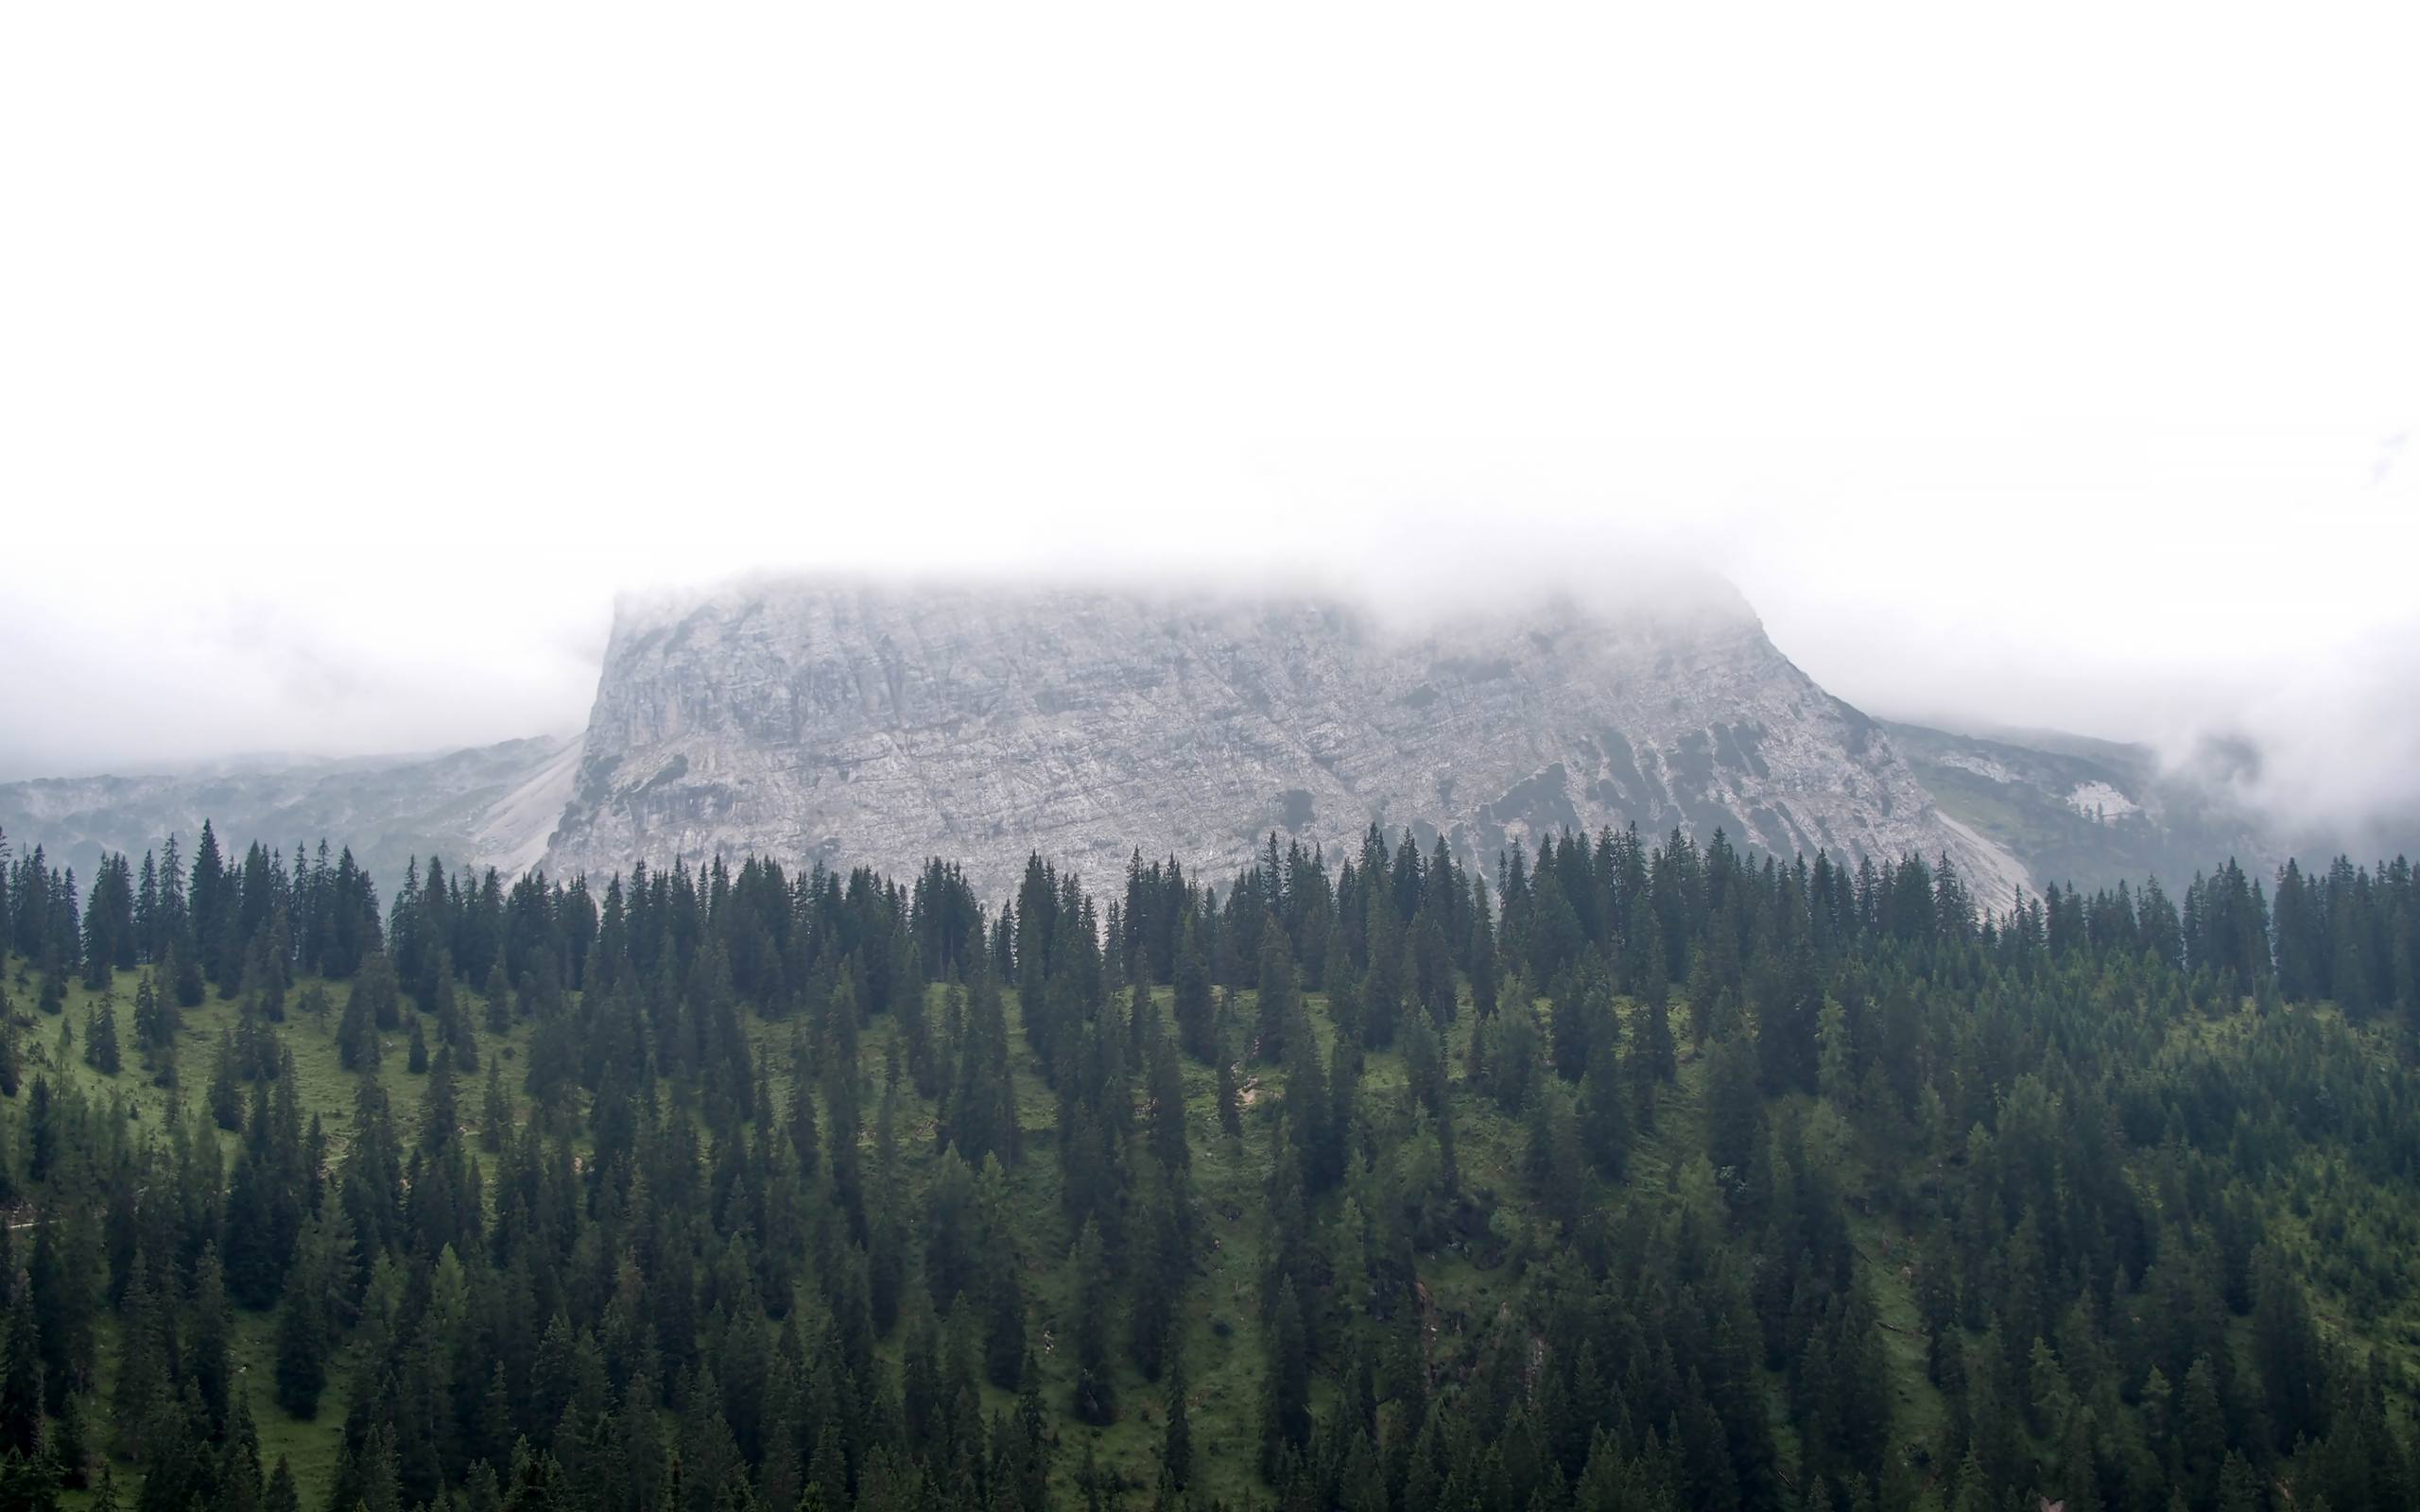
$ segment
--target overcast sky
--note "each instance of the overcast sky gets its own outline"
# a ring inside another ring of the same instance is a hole
[[[1309,565],[1391,592],[1616,582],[1643,544],[1695,553],[1738,583],[1783,648],[1835,692],[1876,710],[2182,743],[2208,729],[2255,733],[2303,802],[2364,803],[2420,786],[2420,11],[2035,6],[1986,18],[1956,8],[1616,8],[324,6],[0,9],[0,778],[245,751],[424,748],[580,725],[614,591],[771,564],[1019,571],[1064,561],[1248,580]]]

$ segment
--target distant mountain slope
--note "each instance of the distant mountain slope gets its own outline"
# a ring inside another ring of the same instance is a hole
[[[438,755],[235,763],[181,774],[48,779],[0,784],[0,827],[19,853],[40,843],[53,861],[89,877],[105,850],[138,856],[174,833],[188,854],[205,817],[231,842],[348,846],[386,888],[411,857],[441,853],[450,865],[466,861],[516,872],[537,862],[569,791],[579,750],[578,738],[536,737]]]
[[[2023,874],[1998,849],[1938,811],[1882,728],[1817,686],[1777,651],[1738,598],[1598,616],[1556,605],[1407,636],[1334,601],[1165,597],[1099,592],[795,581],[732,588],[705,599],[617,613],[571,802],[547,855],[557,870],[751,851],[910,871],[930,854],[960,861],[987,895],[1005,893],[1033,850],[1095,879],[1122,869],[1137,839],[1220,881],[1274,830],[1341,851],[1374,819],[1492,868],[1498,848],[1559,829],[1637,822],[1644,832],[1682,828],[1779,852],[1824,848],[1841,856],[1950,853],[1988,899],[2004,902]]]
[[[1969,826],[2023,863],[2037,882],[2097,887],[2155,875],[2174,885],[2231,855],[2262,873],[2282,859],[2282,851],[2240,812],[2192,779],[2167,773],[2152,748],[2044,731],[1979,737],[1911,724],[1884,722],[1882,727],[1946,815]]]

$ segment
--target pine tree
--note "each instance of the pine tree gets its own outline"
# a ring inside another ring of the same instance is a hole
[[[484,1092],[479,1143],[483,1151],[492,1155],[501,1153],[514,1127],[514,1118],[510,1101],[502,1082],[499,1058],[490,1058]]]
[[[84,1040],[83,1058],[86,1064],[107,1076],[117,1076],[121,1067],[120,1052],[112,1004],[106,998],[95,1003],[88,1017]]]
[[[1579,1125],[1569,1093],[1559,1080],[1549,1080],[1533,1091],[1529,1108],[1525,1167],[1547,1215],[1567,1231],[1580,1218],[1584,1195],[1584,1160]]]
[[[1287,1054],[1288,1026],[1295,1017],[1300,996],[1295,971],[1284,931],[1270,920],[1264,922],[1258,971],[1257,1017],[1253,1057],[1264,1062],[1281,1062]]]
[[[0,1452],[0,1506],[14,1512],[58,1512],[58,1469],[44,1457],[27,1457],[11,1449]]]
[[[1149,1049],[1150,1116],[1150,1147],[1155,1158],[1179,1179],[1192,1162],[1186,1125],[1186,1106],[1182,1071],[1174,1043],[1154,1031]]]
[[[804,1040],[802,1036],[793,1046],[790,1100],[786,1122],[786,1131],[802,1175],[812,1177],[819,1166],[821,1145],[809,1057]]]
[[[299,1270],[280,1303],[275,1338],[275,1392],[278,1404],[294,1418],[307,1421],[315,1418],[326,1379],[327,1342],[323,1301],[304,1282],[308,1279]]]
[[[205,999],[205,981],[199,958],[192,954],[179,954],[173,946],[163,966],[162,974],[172,986],[175,1002],[180,1008],[199,1007]]]
[[[1193,921],[1189,914],[1183,926],[1183,935],[1175,965],[1172,1014],[1180,1045],[1185,1054],[1200,1061],[1209,1061],[1222,1053],[1214,1034],[1214,1009],[1209,967],[1201,952]]]
[[[72,1489],[83,1489],[89,1483],[91,1453],[87,1437],[82,1393],[72,1390],[65,1393],[60,1404],[51,1436],[50,1460],[56,1468],[61,1486]]]
[[[1166,1365],[1166,1351],[1175,1332],[1189,1258],[1185,1235],[1187,1230],[1186,1193],[1182,1177],[1159,1169],[1146,1170],[1135,1202],[1140,1221],[1130,1232],[1129,1290],[1131,1297],[1129,1333],[1131,1356],[1147,1380],[1158,1380]]]
[[[512,995],[503,962],[499,961],[490,969],[482,991],[486,1025],[491,1034],[503,1038],[510,1032],[513,1015]]]
[[[231,1131],[239,1130],[242,1121],[242,1104],[238,1087],[237,1061],[234,1042],[232,1035],[222,1031],[214,1061],[211,1080],[208,1091],[208,1102],[213,1119],[220,1128]]]
[[[1730,1171],[1736,1179],[1743,1178],[1757,1157],[1764,1143],[1763,1115],[1755,1050],[1737,1025],[1719,1039],[1711,1055],[1706,1097],[1708,1115],[1708,1157],[1719,1172]]]
[[[1264,1480],[1275,1486],[1284,1457],[1304,1448],[1310,1434],[1308,1342],[1291,1278],[1282,1281],[1268,1332],[1259,1467]]]
[[[336,1042],[340,1065],[346,1070],[376,1072],[382,1053],[372,997],[366,988],[366,979],[357,979],[348,996],[337,1024]]]
[[[120,1452],[137,1461],[144,1459],[156,1417],[170,1400],[164,1313],[151,1283],[147,1260],[138,1250],[120,1307],[119,1354],[111,1410]]]
[[[205,1246],[198,1265],[183,1354],[187,1386],[197,1390],[212,1435],[224,1434],[234,1388],[233,1316],[222,1265],[215,1246]]]
[[[60,1134],[50,1085],[46,1077],[37,1074],[29,1091],[24,1133],[27,1177],[38,1183],[46,1181],[58,1158]]]
[[[987,1280],[984,1336],[985,1375],[994,1386],[1012,1391],[1029,1379],[1025,1324],[1025,1302],[1012,1254],[995,1256]]]
[[[1610,1180],[1619,1179],[1625,1168],[1632,1134],[1627,1081],[1619,1073],[1610,1037],[1601,1037],[1592,1044],[1582,1091],[1579,1115],[1581,1140],[1589,1159],[1600,1175]]]
[[[17,1273],[6,1319],[5,1338],[0,1340],[0,1450],[16,1454],[29,1464],[41,1459],[44,1445],[44,1370],[30,1277],[22,1269]]]
[[[1579,1082],[1591,1059],[1595,1036],[1611,1028],[1609,1009],[1603,997],[1601,976],[1585,964],[1564,973],[1554,988],[1549,1038],[1555,1074],[1567,1082]]]
[[[1648,1064],[1657,1080],[1667,1085],[1674,1083],[1677,1074],[1677,1056],[1668,1000],[1660,989],[1654,991],[1646,999],[1642,1035]]]
[[[1098,1427],[1115,1420],[1116,1414],[1115,1387],[1109,1362],[1109,1299],[1115,1294],[1098,1225],[1087,1220],[1069,1259],[1077,1300],[1073,1324],[1076,1367],[1072,1400],[1075,1412],[1081,1420]]]
[[[1473,915],[1468,949],[1467,972],[1474,1011],[1478,1016],[1492,1016],[1499,1005],[1499,968],[1495,927],[1484,885],[1472,887]]]
[[[2209,1506],[2215,1503],[2228,1445],[2224,1413],[2218,1395],[2216,1373],[2207,1355],[2195,1358],[2185,1379],[2180,1399],[2177,1445],[2182,1484],[2196,1506]]]
[[[1179,1491],[1190,1484],[1192,1462],[1192,1445],[1189,1419],[1189,1384],[1185,1371],[1180,1334],[1172,1324],[1169,1342],[1165,1350],[1167,1360],[1166,1418],[1161,1459],[1163,1473]]]

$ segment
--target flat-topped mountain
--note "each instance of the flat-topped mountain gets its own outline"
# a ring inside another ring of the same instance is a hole
[[[1564,827],[1679,828],[1780,853],[1824,849],[1839,856],[1948,853],[1987,902],[2004,902],[2026,874],[2011,855],[1942,813],[1880,726],[1821,689],[1775,648],[1748,607],[1728,591],[1596,611],[1557,600],[1521,612],[1464,616],[1411,630],[1341,602],[1288,594],[1248,599],[1103,591],[800,580],[738,585],[697,600],[620,607],[569,802],[545,853],[556,871],[750,852],[908,872],[933,854],[961,863],[987,895],[1009,890],[1031,850],[1094,878],[1123,868],[1138,836],[1218,881],[1275,833],[1337,851],[1353,848],[1372,821],[1447,846],[1491,870],[1498,848]]]

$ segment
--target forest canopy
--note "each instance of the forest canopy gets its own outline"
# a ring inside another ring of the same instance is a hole
[[[2420,897],[2407,861],[2251,876],[2228,861],[2181,887],[2051,888],[1990,915],[1945,861],[1753,857],[1716,835],[1557,834],[1497,857],[1493,877],[1374,826],[1349,857],[1270,841],[1256,866],[1215,883],[1142,856],[1096,891],[1038,859],[996,910],[939,859],[909,879],[743,859],[570,880],[415,864],[384,890],[342,850],[226,844],[208,827],[89,879],[0,851],[0,1507],[160,1512],[741,1512],[849,1507],[1788,1508],[2337,1509],[2420,1503]]]

